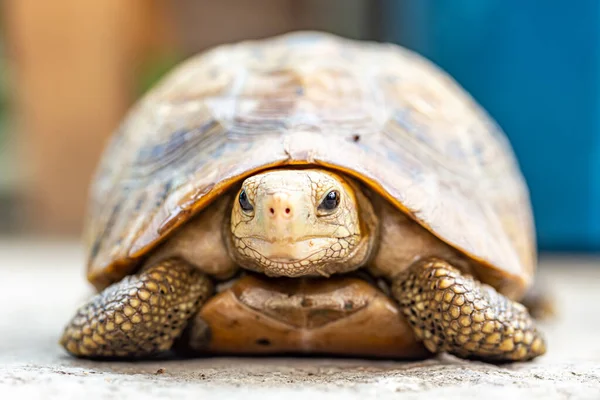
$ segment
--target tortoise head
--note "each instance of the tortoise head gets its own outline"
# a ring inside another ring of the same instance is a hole
[[[273,276],[285,276],[290,277],[320,275],[328,276],[333,273],[351,271],[365,264],[373,248],[375,227],[377,223],[371,205],[355,184],[337,174],[325,170],[313,169],[279,169],[265,172],[246,178],[233,204],[230,225],[230,248],[233,258],[243,267]]]

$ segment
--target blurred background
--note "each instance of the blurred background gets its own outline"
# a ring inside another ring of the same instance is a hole
[[[600,249],[600,2],[595,0],[528,2],[509,0],[406,0],[402,1],[384,0],[259,0],[251,1],[235,0],[206,1],[190,0],[108,0],[83,2],[75,0],[5,0],[1,3],[0,74],[0,236],[80,237],[89,182],[105,142],[131,104],[177,62],[208,47],[226,42],[264,37],[300,29],[319,29],[352,38],[395,42],[421,53],[449,71],[488,111],[509,135],[531,191],[541,251],[596,252]]]

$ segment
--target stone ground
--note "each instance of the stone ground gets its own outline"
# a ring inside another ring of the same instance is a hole
[[[490,400],[522,398],[535,399],[600,399],[600,342],[598,332],[600,325],[600,260],[581,259],[573,257],[550,258],[542,260],[541,277],[554,290],[559,301],[558,319],[543,324],[549,343],[549,354],[533,362],[499,366],[476,362],[466,362],[446,355],[420,362],[369,361],[352,359],[268,358],[210,358],[190,360],[170,360],[137,362],[96,362],[77,360],[68,356],[56,343],[63,326],[77,306],[92,291],[84,282],[81,250],[76,244],[0,240],[0,399],[11,399],[27,397],[50,399],[102,399],[127,397],[196,399],[209,396],[215,398],[273,399],[344,398],[350,399],[389,398],[419,399],[443,396],[445,400],[471,398]]]

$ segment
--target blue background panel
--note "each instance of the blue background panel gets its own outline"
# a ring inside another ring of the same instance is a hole
[[[600,125],[599,121],[600,69],[598,64],[600,27],[600,2],[594,0],[533,2],[490,0],[407,0],[403,1],[384,1],[384,40],[398,43],[417,51],[439,65],[448,72],[488,110],[506,132],[514,148],[531,191],[540,248],[544,250],[600,250]]]

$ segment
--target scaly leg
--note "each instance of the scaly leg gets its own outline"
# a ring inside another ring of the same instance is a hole
[[[184,328],[190,317],[194,315],[212,293],[213,285],[208,277],[184,261],[174,259],[163,261],[144,270],[137,275],[129,276],[107,288],[82,306],[66,328],[60,341],[67,351],[76,356],[83,357],[135,357],[152,355],[162,351],[169,350]]]
[[[543,336],[536,329],[534,322],[523,305],[510,300],[488,285],[483,284],[468,276],[444,261],[437,259],[416,262],[410,269],[394,280],[392,292],[401,305],[417,336],[429,350],[436,353],[447,352],[463,358],[471,358],[492,361],[520,361],[532,359],[545,353],[546,347]]]

